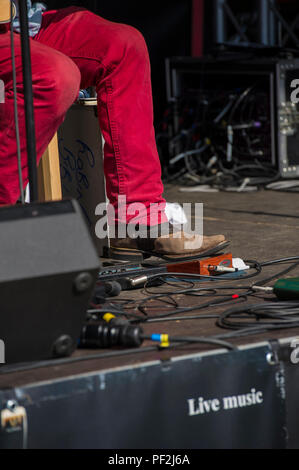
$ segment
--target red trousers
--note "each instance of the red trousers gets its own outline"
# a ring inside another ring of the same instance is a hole
[[[44,13],[40,31],[31,42],[32,70],[37,150],[39,160],[63,120],[67,111],[77,98],[79,89],[95,86],[98,95],[99,123],[105,142],[104,155],[104,166],[107,194],[110,201],[117,210],[117,195],[126,196],[127,204],[139,202],[144,204],[148,210],[153,203],[164,204],[160,164],[155,142],[149,56],[145,42],[141,34],[133,27],[108,21],[82,8],[72,7]],[[20,195],[18,179],[17,154],[13,108],[13,90],[10,45],[10,32],[0,34],[0,79],[5,83],[5,103],[0,104],[0,204],[14,204]],[[20,41],[19,35],[15,33],[18,102],[23,174],[24,183],[27,184],[27,163]],[[161,222],[167,221],[163,210]],[[133,217],[127,216],[127,221]]]

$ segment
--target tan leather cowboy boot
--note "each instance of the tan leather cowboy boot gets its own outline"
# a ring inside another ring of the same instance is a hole
[[[159,236],[152,238],[150,236],[133,238],[128,237],[122,238],[115,237],[110,239],[110,257],[115,259],[133,261],[141,261],[145,258],[152,256],[172,260],[203,257],[216,253],[227,246],[228,244],[223,235],[205,236],[194,234],[190,235],[181,230],[171,229],[170,233],[164,234],[160,232]]]

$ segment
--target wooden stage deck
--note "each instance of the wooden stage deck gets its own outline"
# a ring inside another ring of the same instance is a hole
[[[168,202],[204,202],[204,234],[224,233],[231,242],[229,250],[234,256],[262,262],[273,259],[299,255],[299,194],[268,191],[262,191],[251,193],[187,193],[179,192],[178,187],[170,185],[165,188]],[[167,350],[145,352],[142,348],[153,344],[145,341],[141,350],[132,350],[130,355],[123,356],[107,357],[75,363],[40,368],[34,370],[0,375],[0,389],[17,387],[32,383],[39,382],[100,370],[104,370],[122,366],[133,365],[158,359],[167,360],[176,355],[180,355],[213,349],[213,347],[195,344]],[[172,335],[194,335],[199,336],[216,334],[223,330],[216,327],[214,319],[194,320],[145,324],[143,329],[147,333],[168,333]],[[247,344],[263,341],[272,338],[287,338],[299,336],[299,329],[295,330],[290,329],[231,341],[235,344]],[[265,268],[255,281],[274,274],[284,267],[279,265]],[[202,302],[208,300],[189,297],[180,296],[179,303],[184,306]],[[131,298],[142,299],[145,294],[139,290],[122,293],[121,298]],[[73,356],[89,355],[108,351],[78,351]],[[218,313],[224,310],[224,306],[203,311],[201,313]],[[239,283],[250,285],[254,280],[250,279]],[[292,272],[292,276],[299,275],[299,267]],[[159,313],[161,307],[155,305],[153,311]],[[257,302],[256,298],[249,301]]]

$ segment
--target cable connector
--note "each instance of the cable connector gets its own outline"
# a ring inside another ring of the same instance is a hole
[[[160,343],[160,347],[163,348],[168,348],[170,344],[169,339],[169,335],[167,334],[154,334],[152,335],[151,336],[151,340]]]
[[[233,273],[238,271],[238,268],[230,267],[229,267],[219,265],[217,266],[209,266],[209,270],[211,271],[225,273]]]
[[[271,287],[256,286],[252,286],[251,289],[255,291],[267,292],[272,293],[274,289]]]
[[[143,342],[143,331],[140,327],[123,324],[113,324],[113,318],[107,324],[105,321],[95,322],[89,322],[84,324],[78,344],[80,348],[107,348],[116,346],[133,347],[139,347]]]

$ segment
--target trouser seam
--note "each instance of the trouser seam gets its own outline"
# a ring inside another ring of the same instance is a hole
[[[118,191],[119,194],[125,194],[125,180],[124,175],[122,170],[121,155],[119,141],[119,135],[116,121],[113,117],[114,111],[113,99],[112,95],[113,93],[113,89],[112,80],[108,79],[106,83],[107,103],[108,116],[111,133],[111,136],[114,153],[115,158],[118,177],[118,182],[119,186]]]

